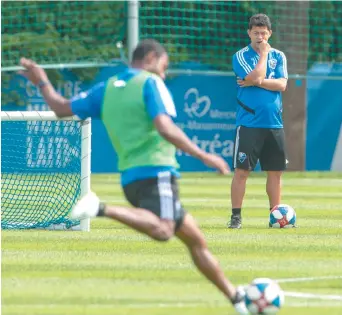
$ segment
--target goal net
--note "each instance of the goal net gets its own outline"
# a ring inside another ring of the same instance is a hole
[[[71,117],[60,119],[52,112],[1,112],[1,229],[28,229],[89,230],[89,219],[79,221],[71,220],[68,215],[72,207],[80,197],[90,189],[90,120],[82,121],[75,117]]]

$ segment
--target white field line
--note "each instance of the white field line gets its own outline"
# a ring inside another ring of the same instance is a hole
[[[216,202],[221,202],[227,199],[228,200],[229,199],[229,195],[228,194],[220,196],[210,196],[202,198],[190,197],[186,197],[184,193],[180,198],[181,200],[185,200],[189,202],[205,202],[209,201]],[[331,194],[323,193],[321,194],[317,193],[313,194],[303,193],[291,193],[287,194],[282,194],[286,197],[287,196],[302,198],[301,199],[306,197],[310,198],[313,197],[317,198],[318,197],[324,197],[328,198],[329,197],[334,198],[341,197],[341,193],[329,193]],[[119,198],[113,197],[114,193],[113,195],[99,194],[100,199],[105,199],[104,202],[116,202],[125,201],[124,197]],[[253,196],[256,197],[264,196],[265,194],[261,192],[259,193],[253,193]],[[119,195],[119,192],[115,193]]]
[[[214,308],[218,307],[227,308],[227,304],[229,307],[229,303],[206,304],[204,303],[155,303],[157,304],[149,303],[143,303],[141,304],[119,305],[118,308],[143,308],[141,309],[148,308],[188,308],[203,307]],[[320,302],[314,302],[310,301],[310,303],[302,302],[297,302],[285,302],[285,307],[310,307],[308,308],[315,307],[341,307],[341,303],[333,303],[329,302],[324,303]],[[102,304],[101,307],[105,307]]]
[[[285,296],[287,296],[297,298],[313,299],[326,300],[342,301],[342,296],[340,295],[336,295],[316,294],[310,293],[292,292],[286,291],[284,292]],[[334,280],[341,279],[342,281],[342,276],[323,276],[319,277],[312,277],[292,278],[288,278],[275,280],[279,283],[289,283],[308,282],[314,281],[329,280]]]
[[[283,283],[300,282],[308,282],[313,281],[330,280],[334,280],[341,279],[342,281],[342,275],[337,275],[335,276],[329,276],[311,277],[292,278],[287,278],[279,279],[275,280],[279,283]]]
[[[340,300],[342,303],[342,296],[338,295],[334,295],[318,294],[298,292],[292,292],[288,291],[284,292],[285,296],[294,298],[316,300],[316,301],[305,302],[293,301],[285,302],[286,307],[310,307],[308,308],[317,307],[340,307],[341,305]],[[149,302],[145,303],[141,303],[122,305],[118,304],[117,307],[122,308],[181,308],[208,307],[226,307],[228,304],[219,302],[217,303],[202,303],[198,302],[192,303],[152,303]],[[319,277],[313,277],[291,278],[285,278],[276,280],[277,282],[282,283],[290,283],[316,281],[338,279],[342,279],[342,276],[323,276]],[[110,307],[109,305],[95,304],[88,304],[87,308],[91,307],[102,308]],[[35,304],[33,305],[30,304],[29,307],[46,307],[46,305]],[[16,305],[16,307],[25,307],[25,305]],[[61,305],[56,304],[57,309]],[[7,306],[11,306],[8,303]]]
[[[297,298],[310,299],[316,299],[323,300],[328,301],[326,300],[335,301],[342,301],[342,296],[338,295],[334,295],[318,294],[309,293],[293,292],[285,291],[284,294],[285,296]]]
[[[141,309],[148,308],[192,308],[203,307],[214,308],[218,307],[227,308],[227,304],[228,306],[230,305],[226,303],[224,304],[215,304],[193,303],[174,303],[176,304],[171,303],[167,304],[163,303],[158,304],[154,304],[150,303],[152,304],[141,304],[121,305],[117,307],[122,308],[143,308]],[[325,307],[341,307],[341,303],[324,303],[320,302],[318,303],[314,303],[310,302],[309,304],[304,302],[286,302],[285,307],[304,307],[308,308]],[[103,305],[100,307],[104,307]]]
[[[114,307],[118,309],[123,308],[136,308],[140,309],[153,308],[192,308],[201,307],[212,308],[216,308],[220,307],[225,308],[229,307],[229,303],[220,302],[214,303],[197,302],[193,303],[182,303],[178,302],[172,303],[152,303],[150,302],[142,303],[122,304],[121,305],[119,301],[117,304],[90,304],[84,305],[84,309],[95,308],[99,309],[108,308],[112,308]],[[295,301],[285,301],[285,307],[304,307],[308,308],[325,307],[341,307],[342,303],[331,301],[312,301],[308,302],[302,301],[303,302]],[[40,308],[53,307],[57,309],[63,307],[74,307],[74,304],[34,304],[13,304],[7,303],[2,307],[7,308],[13,306],[17,309],[18,308],[27,308],[31,309],[36,308]]]
[[[342,301],[342,295],[331,295],[315,293],[292,292],[288,291],[284,291],[284,295],[290,297],[296,298],[311,299],[330,301]],[[329,280],[333,280],[342,279],[342,276],[322,276],[320,277],[313,277],[291,278],[285,278],[274,280],[280,283],[290,283],[307,282],[316,281]],[[244,285],[245,288],[248,285]]]
[[[188,203],[190,203],[196,205],[202,205],[206,203],[210,203],[211,205],[218,204],[225,205],[229,200],[228,196],[226,196],[222,198],[214,198],[210,197],[206,198],[193,198],[181,197],[181,201],[183,204]],[[112,198],[108,196],[99,196],[102,202],[113,204],[123,203],[127,204],[127,201],[123,198]],[[261,201],[259,202],[247,202],[246,205],[248,207],[259,208],[263,209],[267,208],[267,206],[266,202]],[[321,209],[321,206],[317,205],[312,205],[300,204],[300,208],[303,209],[315,210],[316,209]],[[337,205],[333,205],[329,206],[329,209],[334,210],[338,210],[342,207],[341,206],[336,204]]]
[[[340,186],[342,183],[342,179],[336,178],[300,178],[294,179],[284,178],[284,186],[296,186],[300,187],[304,186],[320,186],[324,187],[329,186]],[[185,184],[203,186],[208,184],[219,185],[221,184],[226,185],[230,185],[231,177],[224,178],[220,177],[210,178],[184,178],[184,177],[179,180],[180,185]],[[120,185],[120,179],[111,177],[105,178],[100,178],[95,174],[92,181],[96,184],[114,184]],[[265,185],[266,177],[264,178],[250,178],[252,184],[257,185]]]

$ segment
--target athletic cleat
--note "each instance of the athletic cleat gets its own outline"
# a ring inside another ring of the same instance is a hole
[[[233,305],[238,315],[239,314],[244,315],[249,314],[245,302],[245,297],[246,293],[244,288],[241,286],[239,286],[235,289],[237,290],[235,300],[234,298]]]
[[[233,215],[231,216],[231,220],[228,224],[228,228],[234,229],[238,229],[242,228],[242,223],[241,225],[242,220],[240,215]]]
[[[96,194],[94,192],[90,192],[87,194],[79,200],[73,208],[69,216],[73,219],[82,219],[94,217],[98,214],[99,209],[100,201]]]

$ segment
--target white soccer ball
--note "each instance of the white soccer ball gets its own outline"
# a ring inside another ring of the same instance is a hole
[[[257,278],[250,284],[248,286],[246,290],[245,301],[246,306],[248,310],[251,314],[276,314],[284,303],[284,294],[279,285],[273,280],[266,278]]]
[[[280,204],[276,206],[270,211],[269,222],[269,226],[273,228],[293,228],[296,222],[296,213],[294,209],[290,206],[285,204]]]

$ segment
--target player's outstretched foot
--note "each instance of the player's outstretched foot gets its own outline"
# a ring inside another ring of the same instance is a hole
[[[234,229],[238,229],[242,228],[242,220],[240,215],[232,215],[231,218],[231,220],[228,224],[228,228]]]
[[[98,213],[99,209],[100,201],[96,194],[94,192],[90,192],[87,194],[79,200],[73,208],[69,216],[73,219],[79,219],[95,217]]]
[[[235,300],[234,298],[233,305],[238,315],[239,314],[243,314],[241,315],[249,314],[249,313],[245,304],[245,299],[244,301],[245,293],[246,295],[244,288],[241,286],[239,286],[235,289],[237,290]]]

